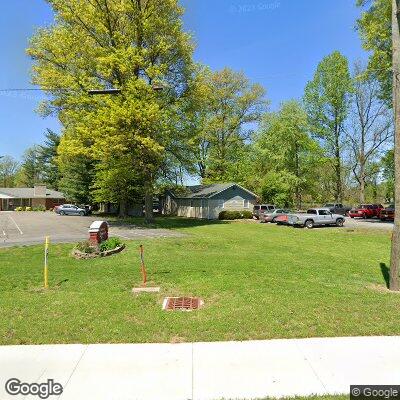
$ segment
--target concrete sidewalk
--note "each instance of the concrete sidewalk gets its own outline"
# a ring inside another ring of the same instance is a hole
[[[300,395],[348,393],[350,384],[398,384],[400,379],[400,337],[358,337],[354,338],[323,338],[236,342],[168,344],[64,345],[26,346],[0,346],[0,400],[38,397],[11,396],[5,393],[5,382],[11,378],[19,378],[22,382],[39,383],[52,379],[63,385],[64,391],[59,400],[181,400],[254,399],[269,396],[278,397]]]

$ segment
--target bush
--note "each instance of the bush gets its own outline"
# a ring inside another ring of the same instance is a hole
[[[46,211],[46,210],[45,206],[41,205],[40,205],[36,207],[32,207],[34,208],[31,210],[36,211],[38,212],[38,211],[42,212]]]
[[[246,211],[242,211],[243,219],[253,219],[253,215],[252,211],[244,210]]]
[[[15,211],[20,212],[24,210],[23,207],[17,207],[16,206]]]
[[[242,210],[244,211],[221,211],[219,215],[219,220],[227,220],[246,219],[251,219],[252,217],[252,212],[247,210]]]
[[[122,243],[120,239],[115,237],[112,237],[107,240],[100,243],[99,248],[101,252],[112,250],[122,245]]]
[[[25,211],[32,211],[32,207],[25,207]]]
[[[84,241],[76,244],[75,249],[79,251],[87,254],[91,254],[97,252],[97,248],[95,246],[94,247],[90,241]]]

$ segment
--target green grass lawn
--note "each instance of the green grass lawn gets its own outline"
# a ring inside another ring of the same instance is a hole
[[[43,248],[39,246],[4,249],[0,250],[0,344],[9,344],[208,341],[359,335],[400,335],[400,295],[387,293],[380,263],[388,264],[390,251],[389,232],[366,232],[335,228],[325,228],[309,230],[243,222],[213,223],[175,219],[161,219],[157,226],[175,229],[186,234],[184,238],[155,239],[127,242],[127,249],[122,253],[111,257],[92,260],[76,260],[70,257],[71,245],[52,245],[50,251],[50,290],[41,290],[42,280]],[[194,295],[205,299],[205,308],[195,312],[166,312],[161,309],[163,296]],[[139,260],[137,248],[140,243],[144,243],[150,284],[162,286],[161,294],[131,295],[131,288],[140,284]]]
[[[350,396],[348,395],[328,395],[324,396],[320,396],[300,397],[292,397],[280,399],[281,400],[345,400],[350,398]],[[265,400],[272,400],[269,398],[265,398],[267,399],[262,399]]]

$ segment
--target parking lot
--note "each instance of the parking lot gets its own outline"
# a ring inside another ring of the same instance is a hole
[[[49,236],[52,243],[71,243],[81,241],[88,238],[88,229],[92,222],[101,218],[94,216],[85,217],[75,216],[62,216],[48,212],[44,213],[36,212],[0,212],[0,247],[7,247],[19,245],[30,245],[43,243],[46,236]],[[117,236],[126,240],[144,238],[179,237],[183,235],[167,229],[150,229],[114,222],[110,222],[110,236]],[[371,230],[376,229],[390,231],[393,229],[393,222],[383,222],[378,219],[356,219],[346,218],[345,228],[367,229]]]
[[[390,231],[393,230],[393,222],[389,221],[382,221],[377,218],[365,219],[359,219],[361,218],[353,219],[348,217],[347,216],[346,221],[344,226],[348,228],[354,228],[373,229],[377,229]]]
[[[21,245],[30,245],[43,243],[46,236],[50,237],[51,242],[56,243],[66,243],[82,241],[88,238],[88,229],[92,222],[101,218],[94,216],[87,217],[73,216],[60,216],[54,213],[48,212],[44,213],[38,212],[0,212],[0,247],[7,247]],[[126,224],[120,224],[116,222],[110,222],[110,236],[117,236],[123,239],[157,238],[166,237],[181,236],[183,235],[169,230],[161,229],[148,229]]]

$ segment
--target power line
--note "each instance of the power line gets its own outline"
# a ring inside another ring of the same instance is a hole
[[[59,90],[66,91],[71,90],[73,89],[61,88],[10,88],[8,89],[0,89],[0,92],[8,92],[27,91],[48,91]]]

